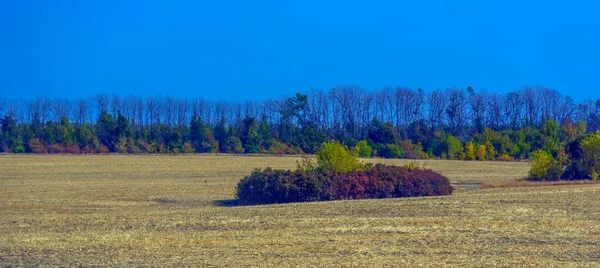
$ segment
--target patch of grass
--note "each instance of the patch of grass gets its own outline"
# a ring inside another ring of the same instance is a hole
[[[481,186],[482,189],[500,188],[521,187],[533,187],[554,186],[579,185],[600,184],[600,181],[539,181],[537,182],[525,180],[513,180],[515,181],[491,182],[483,183]]]
[[[323,202],[239,207],[231,205],[237,182],[257,167],[293,169],[298,158],[199,155],[181,156],[26,156],[0,155],[0,266],[178,266],[366,266],[595,266],[600,260],[600,184],[550,185],[543,187],[489,188],[481,192],[477,186],[496,182],[506,183],[527,176],[527,163],[487,162],[427,161],[426,166],[450,178],[458,189],[452,196],[394,199]],[[369,160],[401,165],[415,160]]]

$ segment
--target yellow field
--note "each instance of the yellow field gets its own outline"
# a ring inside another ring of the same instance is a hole
[[[599,184],[480,189],[481,183],[507,183],[527,175],[527,163],[432,161],[418,163],[447,175],[458,189],[452,196],[419,198],[304,203],[243,207],[225,206],[233,197],[237,182],[255,167],[294,168],[296,157],[202,156],[23,156],[1,155],[0,160],[0,265],[5,266],[280,266],[389,267],[416,266],[600,266],[600,188]],[[408,161],[380,160],[387,163],[404,164]]]

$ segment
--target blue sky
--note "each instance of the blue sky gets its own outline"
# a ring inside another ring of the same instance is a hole
[[[600,51],[600,4],[596,1],[473,1],[469,0],[377,1],[336,0],[276,1],[126,0],[45,1],[0,0],[0,97],[31,97],[39,95],[74,98],[100,94],[169,95],[179,97],[203,97],[218,100],[257,100],[308,91],[312,87],[326,90],[335,85],[350,84],[362,86],[369,90],[395,85],[428,90],[467,86],[502,93],[528,85],[541,85],[556,89],[579,100],[600,98]]]

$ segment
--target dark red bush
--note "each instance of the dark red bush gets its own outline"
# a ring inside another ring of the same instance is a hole
[[[431,170],[415,169],[393,166],[377,165],[366,171],[346,172],[338,172],[332,171],[326,172],[274,170],[270,168],[263,170],[257,169],[239,182],[237,189],[237,199],[242,204],[262,204],[317,201],[378,198],[405,197],[449,195],[453,190],[447,178]]]

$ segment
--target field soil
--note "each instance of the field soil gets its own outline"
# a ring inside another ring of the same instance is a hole
[[[295,168],[296,157],[206,155],[172,156],[130,156],[114,155],[68,156],[0,155],[0,265],[6,267],[73,266],[172,266],[236,267],[257,266],[274,267],[297,266],[365,267],[448,266],[547,266],[598,267],[600,262],[600,184],[550,185],[521,187],[515,182],[527,174],[527,162],[503,162],[417,161],[417,165],[432,169],[448,176],[457,190],[452,196],[285,204],[258,206],[230,206],[238,181],[257,167]],[[402,165],[411,161],[369,159],[368,161]]]

